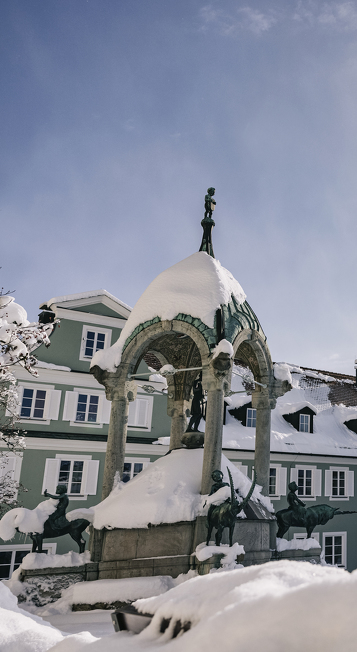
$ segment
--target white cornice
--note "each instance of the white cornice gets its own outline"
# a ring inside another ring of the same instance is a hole
[[[105,316],[74,310],[70,310],[66,308],[57,307],[52,305],[57,319],[64,319],[86,323],[112,327],[122,329],[126,325],[126,320],[124,319]]]
[[[46,305],[52,309],[55,307],[64,307],[68,308],[92,305],[99,302],[113,310],[120,313],[126,319],[130,314],[132,308],[118,299],[116,297],[105,290],[101,289],[102,290],[95,290],[69,295],[65,295],[58,297],[54,297],[45,303],[40,304],[40,308],[42,308]]]
[[[26,370],[21,367],[14,367],[14,374],[17,379],[21,381],[25,381],[31,383],[52,383],[58,385],[63,385],[87,387],[103,390],[103,386],[99,384],[93,375],[84,373],[63,371],[43,368],[37,368],[38,374],[38,378],[35,378],[29,374]]]
[[[26,450],[73,451],[80,452],[106,453],[106,442],[82,440],[68,440],[49,438],[26,437]],[[148,444],[127,444],[125,453],[128,455],[153,455],[164,456],[168,451],[169,447],[165,446]]]

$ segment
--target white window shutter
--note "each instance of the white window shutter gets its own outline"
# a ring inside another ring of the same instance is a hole
[[[246,476],[248,476],[248,466],[246,465],[242,465],[242,464],[236,467]]]
[[[58,420],[61,396],[61,390],[46,390],[46,400],[44,414],[44,418],[52,420]]]
[[[66,393],[63,414],[63,420],[75,421],[76,414],[78,402],[78,392],[71,391],[67,391]]]
[[[16,456],[14,455],[12,456],[5,456],[0,458],[0,477],[4,477],[5,475],[9,473],[9,479],[14,480],[15,471],[16,463]]]
[[[354,471],[347,471],[347,494],[349,497],[353,497],[354,495]]]
[[[136,425],[143,427],[147,427],[147,419],[149,403],[147,399],[143,399],[139,398],[141,399],[136,399],[138,404],[137,409],[137,423]]]
[[[106,399],[105,395],[104,395],[100,397],[100,402],[99,400],[101,413],[101,418],[100,422],[105,424],[109,424],[110,420],[111,408],[112,403]]]
[[[321,496],[322,492],[322,473],[321,469],[314,469],[312,470],[313,482],[313,486],[312,488],[313,496]]]
[[[45,469],[43,482],[42,489],[42,495],[47,488],[48,493],[54,494],[58,484],[60,465],[61,459],[50,458],[46,460]]]
[[[278,470],[278,474],[277,491],[278,495],[286,495],[287,491],[287,468],[285,467],[280,467]]]
[[[19,415],[21,411],[22,402],[24,387],[20,385],[17,386],[18,398],[18,404],[15,410],[14,409],[15,414]],[[6,417],[12,416],[11,410],[10,412],[7,408],[5,414]]]
[[[131,401],[129,404],[128,424],[128,426],[135,426],[136,424],[136,420],[135,418],[137,405],[137,401],[135,400],[136,401]]]
[[[290,482],[296,481],[294,482],[298,483],[298,469],[296,468],[291,468],[290,475]]]
[[[326,470],[325,473],[325,496],[331,497],[332,495],[332,471],[330,470]]]
[[[96,495],[97,491],[97,486],[99,466],[99,460],[87,460],[84,465],[84,471],[82,484],[81,493],[85,495]]]

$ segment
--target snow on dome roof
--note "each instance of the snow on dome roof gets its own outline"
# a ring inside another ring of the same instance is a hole
[[[137,326],[158,317],[162,320],[172,320],[180,313],[186,314],[199,319],[211,329],[214,325],[215,312],[222,305],[228,305],[233,295],[239,305],[245,301],[246,296],[242,288],[230,272],[226,269],[215,259],[205,252],[197,252],[169,268],[156,277],[141,296],[132,311],[118,340],[112,347],[98,352],[94,355],[91,366],[97,365],[101,368],[113,372],[120,363],[122,351],[126,341]]]

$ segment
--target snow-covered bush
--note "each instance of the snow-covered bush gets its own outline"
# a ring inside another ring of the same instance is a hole
[[[22,454],[25,447],[25,432],[16,428],[19,401],[15,377],[11,370],[12,365],[18,364],[22,366],[33,376],[39,376],[35,367],[37,360],[32,354],[41,344],[50,345],[49,337],[56,322],[45,324],[37,322],[30,323],[27,319],[26,309],[15,303],[14,298],[0,291],[0,438],[2,446],[0,450],[0,517],[11,508],[19,506],[17,499],[18,492],[26,489],[13,479],[13,473],[9,465],[10,454]]]

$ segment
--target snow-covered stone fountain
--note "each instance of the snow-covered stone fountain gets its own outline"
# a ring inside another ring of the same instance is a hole
[[[105,386],[107,397],[112,403],[103,486],[103,501],[90,512],[77,509],[75,516],[82,516],[92,521],[91,553],[93,562],[98,562],[98,578],[167,574],[174,576],[187,571],[193,563],[192,553],[206,538],[204,498],[210,492],[212,471],[220,468],[228,481],[227,466],[231,471],[234,483],[243,499],[250,489],[250,481],[222,455],[222,435],[224,398],[230,392],[233,361],[237,357],[250,368],[256,382],[252,394],[252,403],[257,412],[255,462],[257,485],[241,520],[235,530],[235,540],[245,546],[245,564],[261,563],[270,559],[275,533],[275,523],[268,495],[270,448],[270,414],[276,399],[288,389],[288,383],[274,379],[272,361],[263,330],[239,283],[214,257],[211,239],[212,213],[207,209],[202,223],[204,233],[200,250],[162,273],[150,284],[135,306],[117,342],[111,348],[95,353],[91,369],[98,381]],[[129,404],[135,397],[135,384],[133,380],[143,356],[148,353],[154,354],[161,364],[168,382],[168,413],[171,419],[170,454],[156,461],[125,486],[116,480],[123,473]],[[192,385],[202,372],[202,385],[207,397],[204,448],[185,449],[181,439],[186,429]]]

